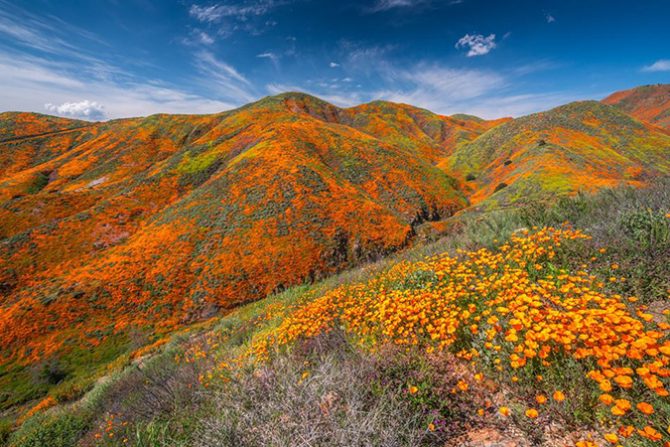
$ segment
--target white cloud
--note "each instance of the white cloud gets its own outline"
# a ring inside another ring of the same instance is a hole
[[[455,46],[457,48],[469,48],[467,55],[469,57],[480,56],[488,54],[492,49],[496,48],[495,34],[491,34],[486,37],[482,35],[473,35],[467,34],[460,39],[459,39]]]
[[[194,4],[189,8],[189,14],[193,17],[202,22],[217,22],[226,17],[240,17],[242,18],[255,15],[264,15],[268,10],[268,6],[263,4],[258,4],[246,6],[236,5],[223,5],[201,6]]]
[[[546,14],[545,16],[547,23],[552,23],[556,21],[555,17],[554,16],[550,14]]]
[[[88,98],[89,104],[104,105],[105,118],[117,118],[133,116],[143,116],[155,113],[215,113],[241,105],[247,100],[225,99],[231,96],[223,93],[217,94],[213,93],[205,97],[179,89],[158,81],[150,81],[140,82],[136,80],[121,81],[90,76],[77,64],[55,64],[47,59],[0,51],[0,94],[1,111],[34,111],[45,110],[45,101],[51,104],[48,110],[52,113],[58,113],[58,107],[64,112],[75,112],[79,106],[62,106],[68,103],[78,104],[72,98]],[[101,119],[104,117],[91,115],[88,119]],[[94,106],[89,108],[93,114]],[[211,99],[218,96],[223,99]]]
[[[241,74],[232,66],[225,62],[218,59],[214,54],[209,51],[201,51],[195,54],[195,65],[198,71],[203,75],[204,83],[204,87],[212,88],[218,92],[221,96],[234,103],[241,104],[256,99],[251,82]]]
[[[188,37],[184,37],[181,41],[184,45],[191,46],[199,46],[203,45],[205,46],[209,46],[215,43],[215,38],[209,33],[197,28],[191,30]],[[221,35],[225,35],[225,33],[218,33]]]
[[[466,102],[503,88],[506,84],[505,78],[497,73],[477,70],[458,69],[434,65],[419,64],[409,69],[395,69],[388,75],[390,87],[374,92],[374,98],[410,104],[426,108],[439,113],[455,113]]]
[[[279,56],[276,54],[272,52],[267,52],[259,54],[255,57],[260,58],[262,58],[270,60],[275,67],[276,68],[280,67],[279,66]]]
[[[340,64],[335,62],[330,62],[329,65],[330,68],[336,68],[340,66]]]
[[[50,103],[45,104],[45,109],[50,112],[58,115],[76,118],[80,118],[90,120],[102,120],[105,116],[103,105],[94,101],[85,100],[78,102],[67,102],[59,105],[55,105]]]
[[[662,59],[657,61],[650,65],[646,66],[642,68],[642,71],[647,72],[659,72],[670,71],[670,60],[664,59]]]
[[[204,32],[198,32],[197,35],[199,42],[204,44],[206,45],[210,45],[214,43],[214,40],[208,33]]]
[[[370,8],[366,11],[373,13],[399,8],[407,8],[414,7],[431,3],[431,0],[377,0],[375,4]]]
[[[189,14],[196,19],[202,22],[211,23],[215,23],[220,21],[225,18],[235,18],[240,20],[244,20],[253,16],[260,16],[264,15],[274,8],[284,4],[289,0],[257,0],[248,2],[244,4],[225,4],[221,3],[205,6],[194,4],[189,8]]]

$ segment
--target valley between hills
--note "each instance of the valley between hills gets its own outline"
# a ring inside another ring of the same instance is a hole
[[[670,446],[670,85],[652,85],[614,93],[601,101],[579,101],[523,117],[486,120],[470,115],[443,116],[410,105],[379,101],[343,109],[304,93],[285,93],[214,115],[166,115],[93,122],[11,111],[0,115],[0,445],[17,446],[420,445],[578,445]]]

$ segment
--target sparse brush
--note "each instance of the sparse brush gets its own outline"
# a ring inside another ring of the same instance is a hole
[[[340,335],[331,334],[312,342],[298,353],[290,356],[282,356],[250,373],[242,373],[210,397],[216,404],[215,415],[204,420],[194,437],[194,445],[199,447],[240,446],[381,446],[440,445],[440,438],[427,430],[426,415],[416,411],[396,383],[383,384],[376,359],[351,348]]]

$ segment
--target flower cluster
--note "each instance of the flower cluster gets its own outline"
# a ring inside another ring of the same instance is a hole
[[[511,387],[532,382],[531,389],[538,391],[521,412],[529,419],[551,418],[548,406],[566,406],[577,391],[566,378],[579,376],[589,385],[589,392],[599,392],[605,424],[618,432],[617,439],[635,436],[651,441],[670,440],[665,419],[670,372],[670,324],[653,315],[635,298],[606,293],[606,285],[583,268],[572,268],[563,246],[588,238],[582,232],[567,228],[545,228],[519,232],[495,250],[460,251],[457,256],[440,255],[418,262],[402,262],[366,283],[340,287],[293,310],[271,336],[256,341],[253,347],[255,356],[264,357],[273,346],[281,346],[340,327],[368,350],[387,343],[417,348],[429,352],[447,349],[498,381],[508,380]],[[514,405],[499,407],[499,414],[509,415]],[[615,433],[608,433],[606,439],[614,439]]]

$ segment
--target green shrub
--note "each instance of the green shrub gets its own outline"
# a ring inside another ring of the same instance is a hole
[[[35,418],[25,424],[22,429],[9,438],[9,447],[71,447],[75,446],[81,435],[88,428],[89,420],[83,415],[62,413],[51,416],[46,416],[39,418]]]
[[[506,183],[502,182],[495,187],[494,192],[494,193],[499,191],[507,187],[508,185]]]
[[[656,212],[649,208],[642,210],[638,210],[630,212],[622,216],[620,223],[622,229],[625,234],[645,248],[654,245],[666,245],[670,240],[670,228],[669,219],[665,215],[660,212]]]
[[[6,447],[13,428],[12,423],[8,420],[0,420],[0,447]]]
[[[39,192],[46,187],[49,182],[50,172],[41,172],[36,175],[31,184],[28,188],[27,192],[30,194],[35,194]]]

